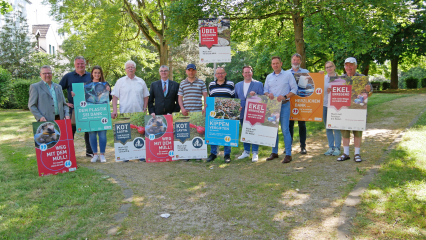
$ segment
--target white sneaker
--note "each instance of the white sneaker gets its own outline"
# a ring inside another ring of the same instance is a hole
[[[244,151],[241,156],[238,157],[238,159],[242,159],[250,156],[250,154],[248,152]]]
[[[94,155],[92,159],[91,160],[92,164],[93,163],[97,162],[98,156],[99,155]]]
[[[106,159],[104,155],[100,155],[100,161],[101,163],[105,163],[106,161]]]
[[[257,153],[253,153],[252,160],[252,162],[258,162],[258,154]]]

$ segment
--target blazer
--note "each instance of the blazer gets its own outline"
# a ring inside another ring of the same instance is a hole
[[[167,94],[165,97],[163,93],[163,88],[161,80],[152,83],[150,87],[150,94],[148,102],[148,106],[149,114],[155,113],[157,115],[163,115],[170,114],[173,112],[180,112],[180,107],[178,102],[178,98],[179,84],[176,82],[169,80]]]
[[[245,108],[246,102],[246,97],[244,97],[244,81],[240,81],[242,82],[238,82],[235,86],[235,98],[239,98],[241,101],[241,105],[242,109],[240,115],[240,119],[243,119],[244,117]],[[252,80],[249,86],[247,94],[248,94],[252,91],[259,95],[263,95],[264,94],[263,85],[262,83],[256,80],[252,79]]]
[[[48,88],[42,79],[40,82],[32,84],[30,87],[29,94],[28,108],[34,116],[37,121],[39,121],[41,117],[45,117],[47,121],[55,121],[55,113],[53,99]],[[61,120],[65,118],[65,116],[69,116],[69,109],[66,103],[65,98],[63,94],[62,87],[58,84],[52,82],[52,86],[54,87],[57,99],[59,116]]]

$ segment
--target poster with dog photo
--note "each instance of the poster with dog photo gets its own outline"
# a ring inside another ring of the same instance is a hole
[[[277,101],[276,99],[271,100],[267,96],[261,95],[256,95],[247,97],[244,115],[244,119],[242,128],[241,141],[242,142],[266,146],[275,147],[276,141],[277,132],[279,127],[279,122],[282,103]]]
[[[146,152],[146,163],[159,162],[167,162],[172,160],[174,154],[173,149],[174,145],[173,128],[173,115],[157,115],[153,116],[149,115],[145,117],[145,130]]]
[[[229,146],[234,147],[238,147],[239,139],[239,127],[240,123],[239,119],[240,113],[240,99],[232,98],[207,97],[206,120],[206,132],[205,139],[207,144],[212,145]]]
[[[75,171],[77,167],[71,124],[71,120],[67,119],[68,120],[62,120],[42,122],[36,122],[32,123],[37,161],[39,176],[53,175],[66,172]]]
[[[110,102],[110,85],[106,82],[92,82],[88,83],[73,83],[74,103],[74,111],[76,123],[76,128],[77,132],[86,132],[106,130],[112,130],[112,125],[110,107],[109,100]]]
[[[145,132],[145,112],[138,112],[136,113],[120,113],[114,125],[114,137],[115,159],[118,162],[129,160],[145,159],[146,155]]]
[[[331,77],[329,86],[330,86],[329,93],[327,117],[327,124],[326,128],[329,129],[354,130],[361,131],[367,130],[366,129],[368,94],[366,87],[369,83],[369,79],[368,76],[361,76],[345,77]]]
[[[323,109],[324,87],[324,74],[320,73],[295,73],[294,77],[296,81],[298,89],[297,91],[297,95],[290,98],[291,109],[290,120],[306,121],[323,122]]]
[[[173,122],[174,126],[173,130],[174,134],[174,156],[173,160],[184,159],[198,159],[207,158],[207,146],[204,140],[205,132],[205,117],[200,110],[200,112],[189,112],[188,116],[185,116],[181,113],[173,113]]]

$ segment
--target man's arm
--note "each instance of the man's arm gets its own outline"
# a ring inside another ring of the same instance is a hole
[[[207,92],[203,92],[204,106],[202,112],[204,114],[205,114],[207,105],[206,99],[208,95],[208,93]]]
[[[143,109],[146,111],[148,103],[149,97],[149,96],[145,97],[144,98],[144,104]]]
[[[184,108],[183,103],[183,96],[181,95],[178,96],[178,101],[181,111],[184,116],[187,116],[188,115],[188,111]]]
[[[117,103],[118,99],[114,94],[113,97],[112,101],[113,105],[113,112],[111,114],[111,118],[115,119],[117,116]]]
[[[154,83],[151,83],[149,94],[150,94],[148,101],[148,108],[149,114],[155,113],[154,100],[155,102],[154,88]]]
[[[38,92],[33,85],[30,85],[29,96],[28,107],[31,112],[34,116],[37,121],[38,121],[42,118],[44,118],[44,117],[40,112],[38,108]]]

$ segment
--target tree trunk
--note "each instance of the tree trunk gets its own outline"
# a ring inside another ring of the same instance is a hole
[[[299,12],[295,12],[292,16],[293,23],[295,36],[296,52],[302,56],[301,64],[301,68],[306,68],[306,60],[305,45],[303,33],[303,17],[301,17]],[[297,5],[299,1],[294,1],[296,6]]]
[[[362,73],[363,75],[368,76],[370,64],[370,61],[366,62],[365,62],[362,67]]]
[[[398,89],[398,66],[399,58],[397,57],[393,58],[395,59],[391,59],[391,79],[390,88],[393,89]]]
[[[169,54],[168,60],[169,72],[169,79],[172,80],[173,80],[173,66],[172,55],[173,54]],[[169,53],[171,53],[172,50],[170,46],[169,49]]]

